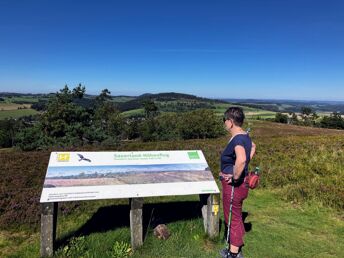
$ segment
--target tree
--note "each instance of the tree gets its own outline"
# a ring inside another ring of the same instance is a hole
[[[317,113],[316,112],[312,112],[311,119],[314,121],[316,121],[319,117]]]
[[[47,137],[50,137],[54,139],[62,145],[79,145],[83,143],[85,129],[89,127],[91,122],[91,117],[89,112],[83,107],[73,102],[73,100],[83,98],[85,91],[85,87],[79,85],[71,91],[67,85],[62,89],[56,95],[50,99],[47,105],[47,110],[43,114],[41,118],[41,123],[42,129]]]
[[[315,111],[312,110],[312,108],[304,106],[302,107],[301,108],[301,115],[303,122],[304,125],[309,126],[314,126],[318,117],[318,116]]]
[[[127,120],[125,124],[125,128],[126,138],[130,140],[138,138],[140,136],[139,127],[139,120],[134,118],[130,119],[127,119]]]
[[[301,114],[305,116],[309,116],[313,111],[312,112],[312,108],[304,106],[302,106],[301,109]]]
[[[36,149],[41,147],[54,145],[65,146],[78,146],[91,143],[105,143],[111,145],[118,142],[123,133],[124,122],[120,113],[115,106],[111,99],[110,91],[106,89],[103,90],[93,103],[88,99],[84,99],[86,88],[80,84],[71,90],[66,85],[48,100],[45,111],[41,116],[38,122],[33,126],[29,124],[29,127],[25,126],[20,130],[16,138],[16,143],[21,149],[26,150]],[[3,133],[0,133],[0,141],[3,137]]]
[[[212,138],[218,137],[224,134],[225,132],[223,125],[216,115],[213,110],[204,109],[195,110],[190,112],[183,113],[180,117],[178,125],[181,136],[181,138],[186,139]]]
[[[84,86],[82,86],[79,82],[79,85],[73,89],[72,94],[73,98],[82,99],[85,93],[85,91],[86,91]]]
[[[158,113],[158,108],[154,102],[155,101],[153,101],[149,99],[150,100],[146,100],[143,102],[143,106],[145,111],[146,118],[150,118],[156,116]]]
[[[99,96],[96,97],[96,101],[97,105],[100,105],[108,100],[112,99],[111,98],[111,92],[107,89],[106,88],[102,90]]]
[[[298,124],[299,122],[297,115],[293,112],[291,114],[290,120],[290,124]]]
[[[94,125],[102,130],[107,135],[108,141],[115,141],[117,142],[121,135],[124,134],[124,120],[120,112],[116,107],[114,103],[110,101],[111,99],[110,91],[108,89],[104,89],[96,99],[96,105],[94,114],[93,119]]]
[[[288,116],[279,112],[277,112],[275,116],[275,122],[282,123],[286,123],[284,124],[288,123]]]
[[[21,121],[22,120],[16,120],[11,118],[9,119],[5,118],[7,119],[1,120],[0,121],[0,129],[2,132],[1,131],[0,142],[0,146],[5,147],[12,147],[14,143],[15,134],[17,133],[20,127]]]
[[[53,139],[45,135],[44,132],[39,124],[34,125],[34,126],[21,129],[16,135],[15,141],[15,145],[19,147],[21,149],[25,151],[28,151],[43,148],[51,145],[55,143]]]
[[[178,124],[181,116],[181,114],[175,113],[163,113],[155,118],[155,125],[157,137],[158,140],[172,140],[181,139],[181,134],[179,130]]]
[[[155,122],[154,118],[150,118],[143,121],[140,126],[140,130],[139,128],[141,139],[144,141],[154,141],[158,139],[156,129]]]
[[[344,120],[339,112],[334,112],[329,116],[325,116],[320,122],[321,127],[330,128],[340,129],[344,129]]]
[[[5,130],[4,129],[0,129],[0,147],[9,147],[13,146],[11,144],[11,140],[9,136]]]

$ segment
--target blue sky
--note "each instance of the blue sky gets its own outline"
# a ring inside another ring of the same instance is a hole
[[[0,0],[0,91],[21,92],[56,92],[66,84],[73,87],[82,82],[89,94],[97,94],[106,87],[115,95],[134,95],[173,91],[193,94],[204,97],[327,100],[344,100],[344,0],[262,0],[190,1],[184,0],[132,1],[29,1]]]

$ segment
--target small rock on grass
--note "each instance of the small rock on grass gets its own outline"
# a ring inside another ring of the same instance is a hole
[[[164,224],[161,224],[157,225],[154,229],[154,236],[158,238],[158,239],[167,240],[170,236],[171,235],[166,225]]]

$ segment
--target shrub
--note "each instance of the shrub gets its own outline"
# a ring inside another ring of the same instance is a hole
[[[62,252],[64,257],[92,257],[89,252],[87,248],[87,245],[86,240],[84,236],[79,236],[81,237],[73,237],[65,247],[64,247]]]
[[[15,143],[15,145],[19,147],[21,149],[27,151],[36,149],[40,148],[44,148],[44,146],[48,145],[47,143],[47,139],[39,126],[34,126],[32,127],[24,128],[16,134]]]
[[[344,120],[341,115],[341,114],[337,112],[333,112],[330,116],[325,116],[320,122],[321,127],[330,128],[340,129],[344,129]]]
[[[118,258],[124,258],[130,256],[132,253],[132,249],[130,245],[129,244],[122,241],[120,242],[116,241],[113,246],[112,249],[111,253],[111,257]]]
[[[179,121],[179,128],[182,139],[194,139],[215,138],[225,134],[225,131],[222,124],[222,121],[216,116],[214,111],[210,110],[202,109],[204,110],[195,110],[190,112],[184,113]]]
[[[288,116],[279,112],[277,114],[276,112],[275,118],[275,122],[282,123],[286,123],[284,124],[288,123]]]
[[[215,138],[225,134],[225,132],[222,123],[212,110],[201,109],[183,113],[166,113],[153,118],[152,117],[147,119],[141,123],[140,134],[143,141],[167,140],[186,139],[196,139]]]

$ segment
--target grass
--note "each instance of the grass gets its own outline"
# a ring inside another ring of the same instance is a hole
[[[33,103],[38,102],[38,100],[39,98],[35,96],[12,96],[11,98],[7,97],[4,97],[4,102],[6,103],[10,103],[22,101],[27,102]]]
[[[0,120],[7,118],[18,118],[24,116],[33,115],[38,113],[39,112],[33,109],[18,109],[16,110],[0,110]]]
[[[125,117],[129,117],[137,115],[144,115],[145,113],[143,108],[139,108],[141,109],[135,109],[123,112],[122,113],[123,116]]]
[[[258,258],[265,257],[277,258],[286,257],[315,257],[319,255],[323,257],[344,257],[344,241],[343,237],[344,229],[344,223],[336,211],[322,206],[318,203],[296,204],[281,200],[278,192],[265,189],[259,189],[251,191],[243,209],[249,214],[244,223],[251,226],[251,230],[245,235],[246,243],[244,251],[246,257]],[[223,242],[220,237],[214,240],[210,240],[204,235],[202,221],[200,217],[187,220],[178,220],[167,224],[172,236],[166,241],[155,239],[150,228],[143,246],[130,257],[218,257],[218,252],[223,246]],[[116,241],[122,241],[130,243],[130,232],[126,221],[123,226],[118,226],[103,232],[98,230],[90,231],[74,242],[75,257],[111,257],[111,248]],[[13,233],[1,231],[0,236],[1,257],[35,257],[39,252],[39,233],[29,235],[25,232]],[[94,202],[88,209],[76,212],[68,216],[59,216],[58,235],[60,239],[77,230],[92,219],[93,214],[97,211],[97,206],[100,210],[107,203],[101,202]],[[56,253],[55,257],[66,257],[62,246]],[[116,219],[116,215],[121,216],[126,214],[116,214],[116,208],[109,215]],[[97,218],[100,225],[104,225],[101,216]],[[183,199],[197,200],[197,197],[191,196]],[[183,210],[174,210],[173,213],[179,213]],[[221,237],[224,233],[222,227]]]

